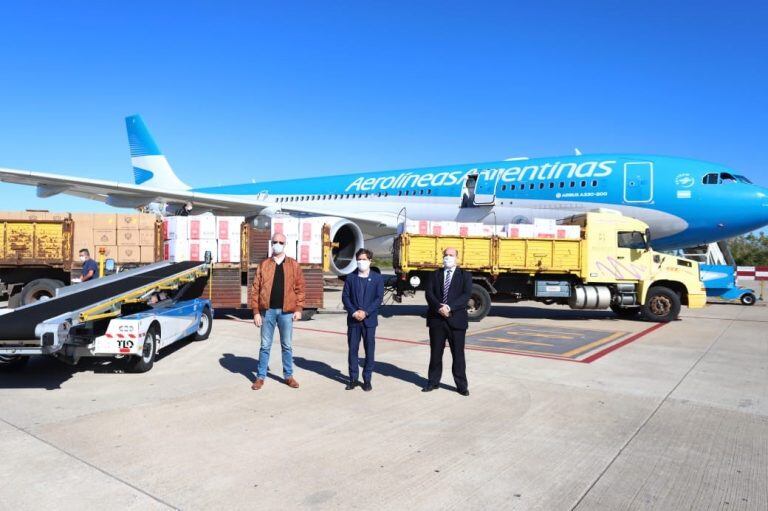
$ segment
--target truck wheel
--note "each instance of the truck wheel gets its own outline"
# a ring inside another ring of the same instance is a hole
[[[754,294],[750,293],[746,293],[741,296],[740,300],[742,304],[742,305],[751,306],[755,304],[756,302],[756,297]]]
[[[637,317],[642,307],[636,306],[623,307],[615,305],[611,305],[610,307],[613,312],[617,315],[622,318],[629,319]]]
[[[64,286],[64,283],[60,281],[51,279],[37,279],[30,282],[23,287],[20,294],[21,305],[28,305],[36,302],[42,299],[48,299],[55,296],[55,290]]]
[[[7,372],[19,370],[23,368],[29,361],[30,356],[4,355],[0,355],[0,371]]]
[[[671,289],[661,286],[655,286],[650,289],[647,295],[645,304],[641,307],[643,315],[647,320],[655,322],[668,322],[677,319],[680,311],[681,305],[680,297]]]
[[[201,315],[198,325],[198,329],[194,335],[194,341],[200,341],[208,339],[212,329],[212,316],[209,308],[206,307]]]
[[[479,321],[486,317],[490,310],[491,304],[491,297],[487,290],[479,284],[473,283],[472,288],[471,295],[467,305],[468,321]]]
[[[141,354],[136,356],[131,356],[126,367],[129,372],[139,373],[143,373],[152,369],[156,353],[157,341],[157,335],[155,330],[151,329],[146,335],[144,341]]]

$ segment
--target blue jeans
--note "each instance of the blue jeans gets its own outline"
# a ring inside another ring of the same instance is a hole
[[[282,309],[268,309],[263,315],[263,321],[261,329],[261,343],[257,375],[257,379],[265,379],[267,374],[271,348],[273,343],[274,332],[276,325],[279,331],[282,354],[283,373],[286,380],[293,375],[292,337],[293,313],[287,312],[283,312]]]

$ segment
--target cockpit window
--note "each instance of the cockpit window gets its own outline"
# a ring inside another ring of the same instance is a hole
[[[743,176],[738,175],[734,175],[726,172],[720,173],[709,173],[704,176],[702,180],[703,184],[715,184],[734,183],[738,182],[741,183],[751,184],[750,180]]]

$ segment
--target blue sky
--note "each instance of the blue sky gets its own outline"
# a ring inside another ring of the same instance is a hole
[[[4,6],[0,24],[0,166],[130,181],[131,173],[123,116],[141,113],[179,176],[195,186],[493,160],[507,157],[570,154],[576,146],[584,152],[637,152],[691,157],[724,163],[768,187],[768,157],[765,150],[768,121],[768,9],[756,2],[530,2],[530,7],[511,2],[135,2],[98,6],[75,2],[41,2]],[[0,209],[111,210],[100,203],[64,197],[37,199],[32,188],[0,184]]]

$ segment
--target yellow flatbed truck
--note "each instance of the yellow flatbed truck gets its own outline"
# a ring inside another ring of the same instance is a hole
[[[525,239],[494,236],[441,236],[404,233],[396,237],[393,254],[393,263],[396,273],[393,296],[399,301],[403,296],[423,288],[431,273],[442,266],[442,251],[449,246],[459,250],[458,264],[473,274],[473,290],[469,305],[470,319],[477,321],[489,314],[492,296],[495,301],[510,302],[534,300],[549,304],[565,304],[575,309],[611,309],[620,316],[630,318],[642,315],[647,320],[658,322],[672,321],[677,318],[682,304],[692,308],[702,308],[706,301],[706,292],[701,281],[698,262],[653,251],[650,246],[650,233],[647,225],[640,220],[610,212],[590,212],[562,220],[563,225],[578,225],[581,229],[581,239]]]

